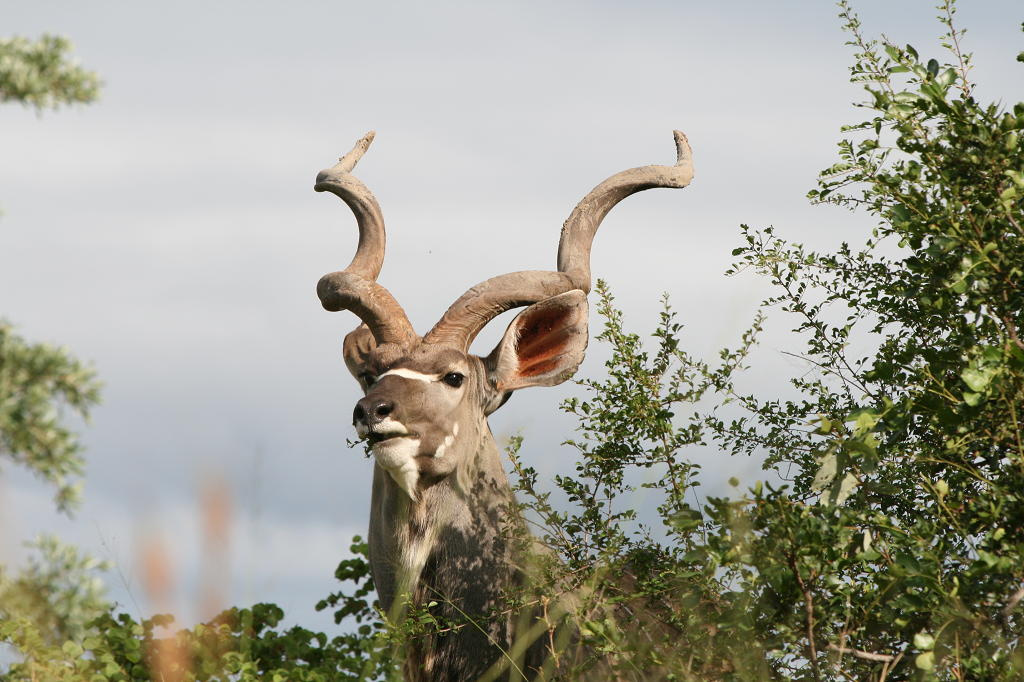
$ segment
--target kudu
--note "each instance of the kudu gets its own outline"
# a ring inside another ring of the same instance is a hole
[[[512,492],[486,418],[520,388],[557,385],[571,377],[583,359],[588,337],[586,296],[591,287],[590,256],[592,241],[603,218],[617,203],[635,192],[657,187],[683,188],[692,180],[691,152],[685,136],[676,130],[677,163],[673,166],[652,165],[619,172],[598,185],[578,204],[562,228],[555,271],[523,271],[499,275],[474,286],[453,303],[426,336],[418,336],[397,300],[376,281],[384,259],[385,231],[380,207],[370,190],[350,173],[375,136],[369,132],[333,167],[318,173],[314,190],[336,193],[354,212],[360,232],[356,254],[345,270],[324,275],[316,289],[325,310],[352,310],[363,322],[343,342],[344,361],[366,394],[355,406],[353,420],[358,435],[368,440],[375,460],[370,514],[369,543],[371,570],[382,608],[389,612],[396,603],[437,601],[444,615],[475,618],[475,624],[443,636],[432,636],[411,646],[405,670],[409,680],[476,680],[510,647],[514,618],[493,618],[507,589],[521,578],[502,528],[512,512]],[[497,347],[486,358],[469,354],[470,344],[486,324],[502,312],[528,305],[511,323]]]

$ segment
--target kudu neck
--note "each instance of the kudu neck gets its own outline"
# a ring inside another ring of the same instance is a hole
[[[425,589],[440,591],[450,597],[460,597],[468,590],[473,590],[475,581],[493,580],[499,576],[471,575],[435,564],[439,562],[460,562],[464,556],[467,563],[497,566],[507,559],[502,532],[508,519],[512,494],[497,445],[485,420],[481,419],[479,426],[461,438],[458,446],[467,449],[444,455],[460,457],[458,468],[447,476],[433,480],[427,478],[418,482],[416,500],[412,499],[380,465],[375,466],[369,537],[371,565],[383,608],[391,610],[396,598],[408,591],[416,602]],[[481,552],[488,554],[483,562],[468,559]]]

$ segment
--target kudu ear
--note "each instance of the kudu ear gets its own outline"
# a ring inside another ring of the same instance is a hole
[[[498,391],[507,392],[532,386],[552,386],[563,382],[572,376],[583,360],[588,340],[588,311],[586,294],[579,290],[573,290],[541,301],[528,307],[515,318],[506,331],[502,340],[486,360],[494,384]]]
[[[376,341],[369,327],[365,324],[361,324],[346,336],[343,343],[343,355],[345,363],[349,371],[357,380],[365,391],[367,387],[366,376],[369,356],[376,347]]]

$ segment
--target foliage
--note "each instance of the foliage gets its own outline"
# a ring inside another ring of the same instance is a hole
[[[80,496],[80,484],[72,479],[82,474],[83,463],[77,438],[62,420],[65,407],[84,419],[99,400],[99,386],[93,371],[61,348],[28,342],[13,332],[12,326],[0,319],[0,456],[24,466],[55,487],[57,508],[68,513]],[[111,608],[96,573],[106,566],[51,536],[42,536],[29,545],[35,551],[27,565],[15,573],[0,564],[0,641],[30,659],[37,652],[57,652],[58,667],[65,667],[60,659],[96,630],[89,624]],[[99,80],[66,57],[71,44],[64,38],[45,35],[35,43],[19,37],[0,41],[0,101],[16,101],[40,110],[65,104],[94,101],[98,93]]]
[[[0,319],[0,455],[27,467],[56,488],[56,503],[61,510],[67,511],[74,506],[80,493],[79,486],[69,479],[82,473],[83,463],[77,438],[61,421],[59,407],[66,406],[84,418],[99,399],[99,385],[92,370],[74,358],[66,349],[30,343],[15,334],[10,324]],[[72,44],[61,36],[44,35],[35,42],[18,36],[0,41],[0,102],[11,101],[34,107],[38,111],[66,104],[92,102],[98,96],[100,81],[94,73],[84,70],[67,56]]]
[[[708,421],[717,439],[734,452],[766,451],[768,465],[793,467],[791,489],[753,491],[739,505],[748,528],[736,541],[751,558],[726,565],[741,576],[742,589],[768,607],[754,621],[771,624],[761,634],[783,661],[809,661],[811,679],[911,678],[930,675],[945,679],[1010,679],[1022,673],[1024,659],[1018,650],[1024,578],[1022,529],[1024,348],[1018,331],[1024,321],[1024,291],[1020,286],[1024,255],[1024,146],[1024,103],[1007,110],[975,101],[950,3],[942,6],[943,42],[954,63],[922,58],[914,48],[864,39],[857,19],[844,2],[841,11],[857,55],[852,78],[867,88],[869,120],[845,128],[839,163],[823,173],[811,199],[867,212],[879,221],[865,247],[821,254],[782,241],[770,231],[746,231],[746,245],[735,252],[741,264],[767,276],[779,293],[764,303],[794,315],[806,342],[803,357],[815,373],[792,382],[801,397],[785,402],[735,395],[751,415],[745,419]],[[872,337],[878,350],[867,357],[851,356],[850,347]],[[782,608],[789,612],[785,628],[778,619]]]
[[[764,320],[760,315],[735,351],[724,350],[716,367],[681,352],[671,313],[664,313],[649,356],[623,328],[606,290],[599,288],[606,325],[601,338],[613,346],[607,380],[584,382],[591,396],[565,406],[580,419],[577,476],[555,480],[575,509],[560,513],[536,487],[536,472],[520,465],[520,495],[544,528],[544,540],[565,559],[565,570],[549,582],[553,589],[569,584],[589,595],[573,615],[583,643],[620,673],[630,665],[678,679],[1019,679],[1024,673],[1024,653],[1019,649],[1024,591],[1024,443],[1021,407],[1024,403],[1024,288],[1020,287],[1024,256],[1024,103],[1008,109],[976,101],[951,2],[940,7],[950,65],[920,56],[913,47],[864,39],[857,16],[842,2],[841,15],[856,52],[852,78],[867,89],[867,121],[845,127],[837,164],[823,172],[811,200],[867,212],[878,224],[859,250],[843,243],[834,253],[818,253],[780,239],[772,230],[745,229],[736,267],[767,276],[775,292],[763,303],[763,316],[777,308],[794,320],[806,371],[793,379],[791,399],[743,394],[734,383]],[[759,454],[786,485],[759,484],[733,499],[709,498],[701,510],[685,503],[697,473],[684,448],[705,444],[737,454]],[[628,502],[634,468],[657,468],[651,487],[661,495],[661,533],[635,525]],[[875,347],[865,356],[851,349]]]
[[[56,109],[62,104],[87,103],[94,101],[99,94],[100,82],[96,74],[83,68],[67,55],[73,47],[67,38],[45,34],[35,41],[18,36],[0,40],[0,102],[7,101],[20,102],[37,110]]]
[[[74,358],[66,349],[28,342],[16,334],[8,323],[0,322],[0,455],[26,467],[56,488],[55,499],[58,508],[66,512],[75,505],[80,494],[80,485],[72,479],[82,474],[83,462],[77,437],[63,422],[60,409],[67,407],[85,419],[99,398],[99,388],[93,370]]]
[[[28,545],[35,550],[26,567],[13,576],[8,576],[6,568],[0,567],[0,620],[26,620],[33,623],[48,644],[58,645],[67,640],[79,642],[90,632],[89,623],[112,607],[105,597],[105,589],[97,574],[109,567],[105,563],[84,555],[74,547],[63,544],[56,537],[43,535]]]
[[[268,680],[283,682],[332,682],[336,680],[399,679],[389,654],[389,640],[381,634],[383,624],[373,604],[364,599],[373,589],[369,580],[365,545],[357,536],[352,547],[354,557],[340,563],[337,573],[338,580],[355,582],[354,596],[333,595],[318,605],[319,610],[338,605],[336,619],[351,618],[358,624],[354,631],[332,637],[297,626],[282,627],[283,611],[274,604],[257,604],[249,608],[230,608],[209,622],[174,632],[172,616],[159,615],[140,621],[106,607],[95,613],[86,627],[65,639],[53,637],[54,631],[41,619],[5,614],[0,619],[0,640],[15,648],[22,658],[0,676],[2,682],[17,682],[43,679],[55,682],[87,679],[105,682],[139,682],[157,680],[188,682],[195,680],[253,682]]]
[[[569,512],[556,509],[550,501],[550,493],[537,490],[537,470],[522,464],[517,440],[508,451],[517,475],[517,489],[527,516],[536,519],[542,532],[541,539],[560,560],[548,563],[541,583],[544,593],[584,595],[569,615],[572,629],[581,633],[568,650],[555,652],[573,663],[559,671],[569,679],[585,679],[598,664],[603,673],[629,678],[673,675],[680,679],[709,679],[723,674],[721,659],[703,654],[712,643],[721,648],[727,642],[747,647],[748,620],[739,594],[735,604],[723,598],[717,564],[695,560],[707,543],[708,530],[695,495],[699,467],[685,458],[686,449],[703,443],[703,420],[696,412],[683,422],[675,412],[716,392],[743,363],[756,333],[747,333],[739,350],[722,354],[714,368],[684,352],[678,338],[681,328],[666,302],[654,336],[656,348],[652,354],[644,350],[639,336],[624,331],[622,318],[604,281],[598,281],[599,311],[606,320],[598,339],[612,346],[605,379],[580,382],[589,390],[587,400],[569,399],[562,408],[579,418],[578,438],[567,442],[579,453],[575,477],[556,477],[555,483],[573,505]],[[638,485],[659,498],[660,530],[635,524],[635,511],[628,507]],[[760,677],[764,667],[755,660],[730,663],[730,670],[739,666],[747,680]],[[712,642],[707,626],[731,618],[733,627]],[[650,470],[643,483],[636,484],[635,469]],[[683,660],[673,651],[687,651]]]

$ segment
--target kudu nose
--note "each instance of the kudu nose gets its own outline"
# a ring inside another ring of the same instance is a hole
[[[357,424],[361,422],[369,426],[376,424],[388,417],[394,411],[394,405],[393,401],[383,399],[366,397],[358,401],[354,409],[353,416],[353,423]]]

